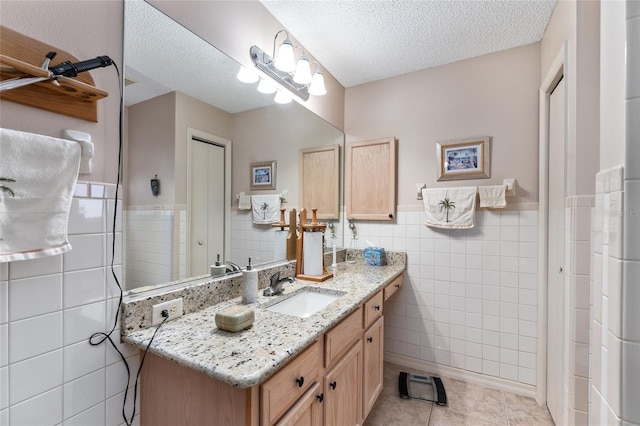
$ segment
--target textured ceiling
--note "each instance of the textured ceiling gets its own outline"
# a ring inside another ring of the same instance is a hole
[[[129,106],[172,91],[179,91],[230,113],[234,113],[273,104],[273,97],[256,92],[255,85],[245,84],[234,78],[240,68],[239,64],[191,32],[144,1],[129,1],[125,2],[124,47],[125,78],[136,83],[125,86],[125,104]]]
[[[348,87],[536,42],[541,39],[557,0],[448,0],[444,1],[418,0],[321,0],[312,1],[290,0],[259,0],[269,11],[343,86]]]

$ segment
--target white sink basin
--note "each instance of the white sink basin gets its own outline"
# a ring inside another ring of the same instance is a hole
[[[346,293],[343,292],[329,293],[315,291],[312,289],[304,289],[298,293],[266,308],[266,310],[285,314],[302,318],[306,318],[314,314],[338,299]]]

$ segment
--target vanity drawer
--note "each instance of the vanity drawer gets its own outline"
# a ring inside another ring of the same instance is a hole
[[[361,305],[358,309],[347,317],[325,334],[325,353],[324,366],[328,367],[352,346],[357,340],[361,338],[363,329],[363,309]]]
[[[272,425],[295,403],[313,383],[318,381],[320,376],[322,359],[322,342],[318,340],[260,386],[260,417],[261,425]]]
[[[403,284],[404,278],[404,274],[402,274],[397,277],[390,283],[384,288],[384,301],[388,300],[392,295],[400,289]]]
[[[382,316],[383,310],[383,291],[380,291],[377,293],[364,304],[364,328],[367,328],[380,317]]]

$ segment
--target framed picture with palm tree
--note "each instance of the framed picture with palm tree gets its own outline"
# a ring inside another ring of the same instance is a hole
[[[276,189],[276,161],[268,161],[266,162],[256,162],[250,164],[250,190],[259,190]]]
[[[438,160],[437,175],[437,181],[490,178],[490,136],[479,137],[457,140],[441,142],[436,143],[436,152]]]

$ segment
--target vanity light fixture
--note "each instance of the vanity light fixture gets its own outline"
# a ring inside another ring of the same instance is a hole
[[[270,77],[274,82],[270,81],[261,75],[258,91],[262,93],[276,93],[276,103],[289,103],[293,98],[281,89],[286,89],[303,100],[308,100],[310,95],[321,96],[327,93],[322,72],[319,63],[313,61],[317,66],[314,74],[311,70],[311,63],[304,53],[300,57],[296,63],[294,55],[294,47],[286,30],[280,30],[275,34],[273,45],[273,58],[256,46],[250,47],[250,56],[256,67],[265,75]],[[283,32],[287,38],[280,45],[276,57],[276,42],[278,37]],[[241,78],[242,68],[237,77],[242,81],[252,83],[258,80],[250,81]]]
[[[256,72],[252,70],[243,66],[241,66],[239,71],[237,75],[238,80],[245,83],[254,83],[258,81],[259,77]]]

